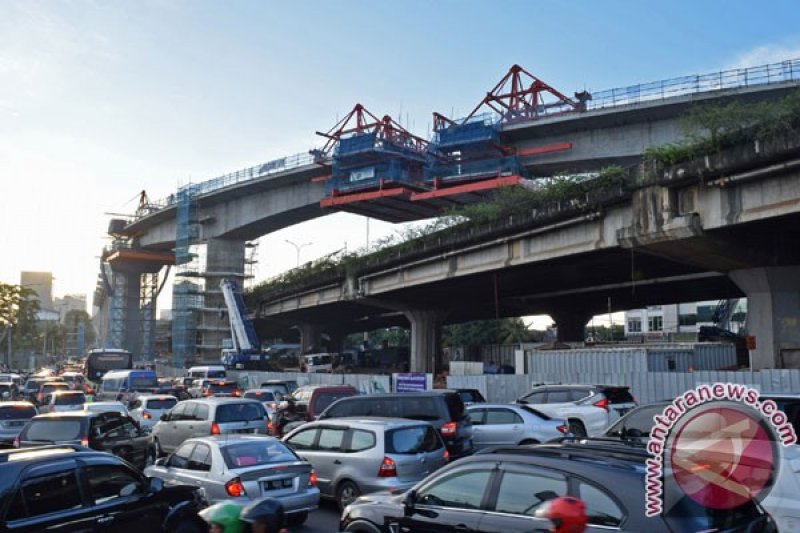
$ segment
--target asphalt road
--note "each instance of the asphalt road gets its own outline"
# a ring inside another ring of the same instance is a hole
[[[311,513],[302,527],[289,528],[290,533],[337,533],[340,515],[338,508],[335,502],[326,500],[321,500],[319,508]]]

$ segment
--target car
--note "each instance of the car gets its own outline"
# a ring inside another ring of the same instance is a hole
[[[242,393],[237,381],[221,379],[222,380],[211,380],[205,389],[204,396],[227,397],[240,397]]]
[[[485,403],[486,401],[481,392],[477,389],[471,389],[461,388],[459,389],[454,389],[460,396],[465,406],[469,406],[478,403]]]
[[[173,452],[188,438],[216,435],[239,434],[266,434],[269,421],[266,411],[261,403],[255,400],[225,397],[210,397],[202,399],[188,400],[178,403],[172,410],[162,415],[157,423],[153,426],[152,433],[155,439],[159,456]]]
[[[99,451],[107,451],[124,459],[141,469],[154,463],[156,456],[156,451],[152,437],[147,431],[143,431],[133,419],[114,412],[96,413],[72,412],[39,414],[28,421],[14,441],[14,448],[27,448],[45,444],[80,444]]]
[[[319,491],[322,496],[336,500],[341,511],[361,494],[383,491],[404,492],[430,473],[445,465],[448,460],[448,452],[439,434],[431,424],[403,419],[381,418],[343,418],[308,423],[286,435],[282,440],[293,448],[298,455],[312,464],[317,475]]]
[[[86,401],[86,396],[81,390],[59,390],[50,394],[48,403],[42,409],[43,411],[52,412],[74,411],[83,409],[83,405]]]
[[[372,416],[410,419],[429,422],[438,429],[447,447],[451,460],[472,453],[473,449],[471,422],[460,396],[456,391],[447,389],[436,389],[431,391],[419,392],[374,394],[349,397],[339,400],[326,409],[319,417],[321,421],[335,418]]]
[[[545,385],[534,387],[531,392],[516,400],[516,403],[529,405],[537,410],[555,418],[568,420],[569,432],[578,437],[600,435],[614,422],[637,405],[627,386],[593,385]]]
[[[22,399],[29,401],[35,404],[36,402],[36,397],[41,386],[48,379],[41,377],[30,377],[25,383],[21,391],[21,395]]]
[[[131,404],[130,415],[143,427],[152,428],[161,416],[177,405],[178,400],[175,396],[160,394],[156,395],[141,395]]]
[[[192,383],[188,390],[189,396],[192,398],[202,398],[208,395],[206,393],[209,383],[212,381],[209,379],[195,379]]]
[[[273,379],[262,382],[260,385],[261,388],[270,388],[279,390],[283,395],[288,395],[294,393],[299,387],[295,380],[281,380]]]
[[[86,381],[84,376],[78,372],[63,372],[60,376],[69,386],[70,390],[84,390],[84,385]]]
[[[47,531],[63,531],[80,532],[111,531],[118,533],[158,532],[163,533],[205,533],[209,528],[196,514],[207,505],[198,489],[187,486],[165,486],[161,479],[148,478],[117,457],[79,446],[59,445],[29,449],[0,451],[0,463],[3,473],[0,479],[0,504],[5,511],[0,524],[0,531],[27,533]]]
[[[232,501],[244,506],[254,500],[269,496],[276,498],[282,503],[290,526],[304,523],[309,512],[317,508],[319,500],[319,491],[316,486],[316,477],[311,465],[298,457],[289,447],[273,437],[249,435],[232,435],[223,437],[208,437],[187,439],[168,457],[159,459],[155,465],[146,469],[145,474],[163,479],[165,483],[187,484],[201,488],[209,502]]]
[[[185,400],[190,398],[187,388],[180,382],[167,378],[160,378],[158,381],[159,386],[155,394],[172,396],[180,400]]]
[[[536,510],[555,497],[567,495],[579,498],[585,502],[588,521],[587,533],[599,533],[608,531],[662,533],[681,531],[717,531],[731,533],[778,532],[774,522],[758,503],[751,501],[733,509],[717,510],[703,507],[678,491],[667,490],[664,514],[649,518],[645,514],[644,487],[648,454],[645,450],[620,445],[600,444],[561,443],[557,444],[498,447],[461,459],[433,473],[403,495],[373,494],[360,497],[343,511],[339,531],[385,533],[398,531],[430,532],[459,531],[488,532],[509,531],[550,531],[551,522],[535,516]]]
[[[125,416],[130,416],[128,408],[120,402],[87,402],[83,404],[83,412],[116,412]]]
[[[283,397],[277,389],[265,388],[259,389],[250,389],[245,391],[243,395],[244,398],[253,399],[261,401],[267,411],[269,417],[272,419]]]
[[[7,382],[0,382],[0,399],[3,401],[12,401],[17,400],[20,394],[16,385],[13,382],[9,381]]]
[[[501,404],[476,404],[466,408],[472,424],[472,434],[473,444],[476,449],[499,445],[532,444],[542,443],[563,437],[569,433],[567,420],[553,418],[527,405]]]
[[[761,502],[764,508],[772,515],[781,531],[792,531],[800,514],[800,502],[795,496],[800,493],[800,479],[795,465],[800,464],[800,444],[782,447],[781,461],[777,476],[768,495]],[[653,416],[661,414],[671,401],[662,401],[637,407],[608,428],[603,437],[610,439],[621,439],[632,445],[646,446],[654,423]],[[760,393],[759,402],[770,400],[775,402],[780,410],[784,412],[795,431],[796,435],[800,436],[800,394],[774,393]]]
[[[10,446],[13,442],[21,430],[29,420],[38,414],[34,405],[30,402],[18,401],[9,401],[0,403],[0,442],[4,445]]]
[[[270,424],[270,431],[272,435],[278,437],[306,422],[314,421],[331,404],[340,399],[357,395],[358,391],[352,385],[338,385],[334,386],[322,385],[311,385],[298,388],[290,397],[290,401],[281,403]]]
[[[69,391],[70,389],[68,384],[63,381],[46,381],[41,384],[36,395],[36,405],[40,407],[47,405],[50,401],[50,396],[57,391]]]

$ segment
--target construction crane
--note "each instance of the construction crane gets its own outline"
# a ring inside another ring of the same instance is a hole
[[[247,317],[244,301],[235,280],[224,279],[219,282],[228,311],[232,339],[233,349],[222,349],[222,363],[229,368],[242,369],[259,368],[266,366],[267,355],[261,353],[260,343],[252,323]]]

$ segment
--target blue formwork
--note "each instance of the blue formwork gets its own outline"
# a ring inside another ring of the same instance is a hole
[[[499,143],[499,131],[497,126],[485,119],[468,122],[464,124],[454,124],[446,128],[437,131],[434,137],[434,144],[436,148],[442,151],[451,151],[457,149],[463,150],[482,144],[490,143],[495,144]]]
[[[462,161],[446,163],[434,163],[426,167],[425,178],[426,184],[431,184],[435,181],[440,185],[455,182],[468,181],[493,177],[516,175],[525,175],[525,170],[518,157],[514,156],[468,161]]]
[[[350,166],[338,164],[334,161],[331,178],[327,183],[327,191],[329,195],[335,193],[350,192],[379,189],[382,185],[403,185],[418,189],[423,186],[424,169],[422,163],[414,160],[396,159],[377,161],[367,165]]]

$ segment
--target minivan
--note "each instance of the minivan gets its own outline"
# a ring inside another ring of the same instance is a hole
[[[473,449],[471,422],[459,393],[448,389],[439,389],[423,392],[373,394],[340,399],[320,414],[318,420],[326,420],[334,418],[374,416],[379,417],[404,418],[429,422],[438,429],[447,447],[450,457],[454,459],[471,453]]]
[[[283,440],[301,457],[311,463],[316,473],[321,496],[336,500],[341,510],[354,501],[359,495],[383,491],[398,493],[404,492],[432,472],[445,465],[448,460],[448,453],[439,433],[428,423],[404,419],[378,418],[346,418],[319,421],[302,426],[289,433]]]
[[[127,405],[134,401],[138,394],[155,394],[158,390],[159,386],[156,374],[153,370],[120,370],[118,371],[110,371],[103,375],[100,387],[96,395],[97,401],[119,401]]]
[[[231,434],[266,434],[269,421],[265,407],[257,400],[228,397],[208,397],[208,398],[188,400],[179,403],[167,413],[162,414],[158,422],[153,426],[152,433],[156,440],[156,445],[159,455],[174,452],[187,438]]]
[[[193,380],[200,379],[225,379],[227,376],[225,367],[221,365],[211,366],[197,366],[191,367],[188,371],[187,377],[193,378]]]

